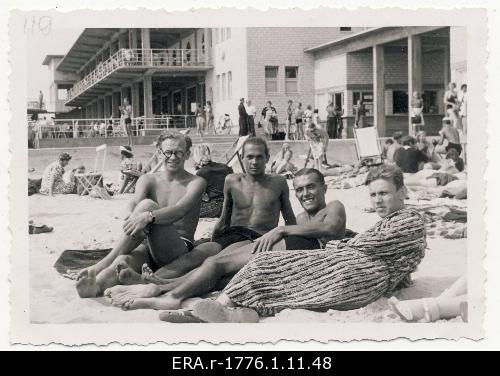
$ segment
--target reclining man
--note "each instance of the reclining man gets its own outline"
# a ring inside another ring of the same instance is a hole
[[[217,300],[203,300],[194,305],[191,315],[183,317],[185,321],[194,322],[257,322],[260,316],[273,315],[286,308],[320,310],[348,310],[361,308],[398,289],[410,285],[411,275],[423,258],[426,246],[425,223],[421,214],[414,210],[405,208],[404,201],[406,193],[402,171],[397,166],[385,165],[370,170],[365,183],[372,205],[381,220],[370,229],[350,239],[328,242],[325,250],[286,252],[281,251],[261,253],[247,264],[230,282]],[[172,321],[172,313],[165,312],[160,315],[161,319]]]
[[[119,284],[134,284],[141,281],[141,267],[145,264],[155,270],[169,263],[193,249],[193,239],[198,223],[202,196],[206,185],[205,180],[184,170],[184,163],[189,157],[192,143],[189,137],[179,133],[167,132],[159,136],[157,145],[164,158],[165,171],[142,175],[138,180],[134,197],[127,206],[123,234],[109,255],[95,265],[80,272],[77,278],[77,293],[83,298],[101,296],[106,289]]]
[[[115,304],[127,309],[150,308],[159,310],[180,308],[182,301],[190,297],[199,296],[214,289],[221,280],[232,276],[254,257],[256,252],[278,250],[318,249],[331,239],[343,239],[345,232],[345,211],[343,205],[337,200],[327,205],[325,201],[326,186],[322,175],[319,171],[312,169],[304,169],[298,173],[294,181],[297,197],[306,211],[299,216],[299,226],[293,221],[285,221],[285,226],[277,227],[277,220],[273,227],[262,236],[253,242],[248,241],[235,244],[225,249],[220,253],[205,260],[201,266],[178,280],[164,285],[126,286],[118,286],[105,292]],[[255,198],[252,193],[242,189],[232,190],[227,188],[231,186],[231,182],[227,180],[226,190],[230,201],[234,200],[232,205],[233,215],[241,213],[241,203]],[[244,163],[247,164],[246,155],[260,151],[248,145],[244,149]],[[269,209],[260,213],[265,217],[273,213]],[[279,176],[272,176],[273,179],[285,179]],[[262,154],[266,150],[262,147]],[[284,192],[288,193],[288,186]],[[263,195],[260,190],[259,196]]]

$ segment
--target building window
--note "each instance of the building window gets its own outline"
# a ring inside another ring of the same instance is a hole
[[[265,68],[265,89],[266,93],[277,93],[278,91],[278,67],[274,66],[270,67],[268,66],[266,67]]]
[[[423,95],[424,109],[424,113],[434,114],[438,114],[439,110],[437,98],[437,92],[435,91],[424,91]]]
[[[405,91],[393,91],[393,114],[408,114],[408,93]]]
[[[352,28],[350,27],[340,27],[340,31],[343,32],[348,32],[352,31]]]
[[[371,116],[373,115],[373,92],[368,92],[356,91],[358,92],[353,92],[353,100],[352,105],[353,107],[352,112],[353,110],[353,115],[355,115],[355,106],[357,106],[358,100],[362,100],[362,101],[365,106],[366,111],[366,115]]]
[[[286,93],[297,93],[298,91],[298,67],[285,67],[285,89]]]
[[[216,97],[217,101],[221,101],[221,79],[220,75],[217,75],[216,78]]]
[[[202,53],[204,56],[205,52],[205,35],[204,32],[201,36],[201,47]]]
[[[228,95],[228,99],[232,99],[232,73],[230,70],[227,74],[227,81],[228,87],[227,91]]]
[[[222,76],[222,99],[223,101],[227,99],[226,92],[226,73],[223,73]]]
[[[68,90],[66,89],[58,89],[57,92],[57,99],[60,100],[67,100],[68,98]]]
[[[231,28],[227,28],[226,31],[226,38],[227,40],[231,38]]]
[[[215,38],[215,45],[219,43],[219,28],[215,28],[214,30]]]

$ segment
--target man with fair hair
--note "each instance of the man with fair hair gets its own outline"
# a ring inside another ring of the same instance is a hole
[[[408,287],[411,282],[411,275],[423,258],[426,246],[425,233],[425,221],[417,211],[405,208],[404,201],[406,193],[402,171],[391,164],[373,168],[369,173],[365,183],[368,189],[371,203],[381,220],[370,229],[352,238],[339,241],[333,240],[328,243],[325,250],[288,252],[284,251],[267,252],[261,253],[247,264],[230,282],[216,301],[205,300],[195,304],[190,320],[200,322],[257,322],[260,316],[272,315],[284,309],[337,310],[348,310],[361,308],[402,287]]]
[[[122,235],[109,255],[94,266],[84,270],[77,276],[77,291],[81,298],[101,296],[106,289],[119,284],[135,284],[141,281],[141,268],[145,264],[152,269],[156,270],[190,251],[193,247],[193,241],[198,222],[202,196],[206,186],[205,180],[186,171],[183,166],[190,155],[191,141],[189,137],[179,133],[167,132],[160,136],[157,143],[159,151],[164,158],[164,171],[142,175],[137,182],[134,197],[127,205]]]

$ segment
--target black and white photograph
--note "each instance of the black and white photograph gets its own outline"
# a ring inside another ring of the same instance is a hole
[[[279,338],[307,338],[284,329],[288,325],[335,325],[343,331],[323,330],[324,339],[452,338],[480,338],[483,307],[484,224],[482,220],[485,117],[472,115],[485,111],[484,88],[486,56],[484,39],[474,39],[484,27],[482,12],[435,18],[416,17],[408,10],[389,24],[360,23],[375,14],[369,11],[317,24],[296,24],[299,10],[275,24],[223,21],[229,13],[205,24],[169,14],[162,27],[162,17],[130,13],[107,15],[87,10],[84,16],[54,12],[17,12],[11,27],[24,33],[24,39],[12,51],[23,64],[11,68],[25,77],[16,91],[16,145],[12,152],[23,154],[22,161],[13,168],[21,181],[12,187],[27,210],[13,230],[13,238],[23,237],[12,265],[25,271],[11,282],[25,277],[13,297],[14,306],[25,308],[14,326],[17,338],[30,338],[22,326],[40,329],[66,324],[64,339],[73,328],[86,339],[106,333],[108,340],[123,338],[112,329],[151,325],[157,334],[135,343],[179,340],[184,330],[186,342],[210,338],[218,324],[234,324],[234,333],[219,333],[218,340],[237,338],[260,340],[277,327]],[[60,343],[83,343],[75,338]],[[45,342],[40,334],[34,343]]]

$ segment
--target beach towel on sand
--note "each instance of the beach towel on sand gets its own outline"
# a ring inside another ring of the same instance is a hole
[[[54,265],[54,267],[60,275],[66,275],[68,271],[74,271],[83,269],[94,265],[105,257],[111,252],[111,248],[107,249],[85,250],[65,250],[61,255]]]

